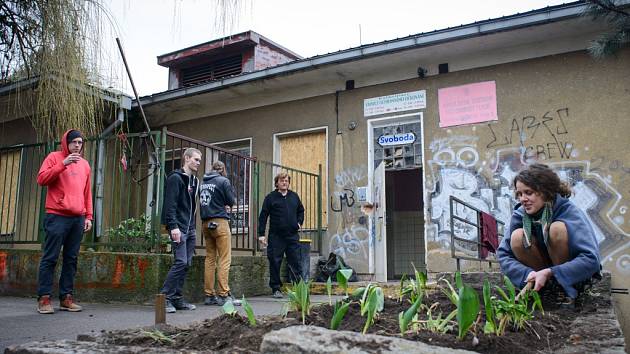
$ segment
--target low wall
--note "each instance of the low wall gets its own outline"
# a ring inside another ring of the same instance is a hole
[[[172,255],[98,252],[80,252],[75,287],[75,296],[83,302],[103,302],[152,303],[163,283],[173,260]],[[15,296],[36,296],[38,271],[41,252],[37,250],[28,250],[10,249],[0,251],[0,295]],[[268,281],[268,260],[262,256],[233,256],[229,282],[233,295],[237,297],[269,294]],[[204,256],[195,256],[185,283],[184,296],[191,302],[202,302],[204,297]],[[54,298],[58,295],[58,281],[61,265],[61,257],[58,262],[53,290]]]

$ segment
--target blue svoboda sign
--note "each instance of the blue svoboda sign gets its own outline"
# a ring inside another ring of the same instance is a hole
[[[390,135],[383,135],[379,136],[378,141],[379,146],[391,146],[398,145],[411,144],[415,142],[416,138],[415,134],[411,132],[407,132],[409,133]]]

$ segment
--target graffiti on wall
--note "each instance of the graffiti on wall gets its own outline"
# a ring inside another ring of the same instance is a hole
[[[546,159],[571,159],[573,150],[573,143],[568,140],[569,131],[567,128],[566,122],[570,119],[568,108],[562,108],[551,111],[547,111],[539,116],[529,115],[519,118],[513,118],[511,122],[509,131],[495,131],[494,124],[488,124],[487,126],[493,139],[487,144],[486,149],[496,148],[518,145],[524,147],[524,155],[533,157],[537,160]],[[527,141],[535,141],[536,143],[528,144]]]
[[[588,155],[589,146],[577,146],[571,138],[570,127],[571,119],[569,107],[546,111],[538,116],[530,115],[513,119],[508,128],[503,131],[491,124],[487,125],[489,141],[480,142],[478,136],[453,135],[446,138],[435,139],[429,145],[430,157],[427,161],[427,186],[428,211],[431,222],[427,226],[427,240],[432,248],[450,250],[451,231],[449,197],[453,195],[480,210],[492,214],[496,219],[508,224],[515,201],[511,184],[516,173],[528,163],[535,161],[545,162],[557,172],[560,177],[571,185],[574,193],[572,200],[584,211],[595,231],[600,244],[603,264],[625,274],[630,273],[630,221],[628,196],[630,192],[630,168],[619,159],[602,156],[579,158],[581,154]],[[475,241],[478,229],[462,223],[453,226],[456,236]],[[465,218],[472,217],[472,211],[456,210],[457,216]],[[455,248],[474,256],[476,250]]]
[[[367,272],[369,260],[370,235],[368,229],[368,218],[361,210],[360,203],[357,202],[357,187],[367,185],[367,169],[364,165],[360,167],[351,167],[341,171],[335,175],[334,182],[334,189],[329,197],[329,207],[336,222],[332,224],[337,226],[330,231],[329,246],[329,250],[341,256],[353,267],[359,272]]]

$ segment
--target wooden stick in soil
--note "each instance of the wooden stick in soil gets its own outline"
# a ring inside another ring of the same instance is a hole
[[[165,303],[166,299],[164,294],[158,294],[157,296],[156,294],[155,309],[155,324],[165,324],[166,322],[166,318]]]
[[[534,281],[529,281],[524,288],[519,292],[515,298],[515,301],[518,301],[521,296],[533,287],[534,283]]]

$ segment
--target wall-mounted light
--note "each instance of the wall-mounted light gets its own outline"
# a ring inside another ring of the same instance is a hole
[[[418,77],[421,79],[424,79],[426,77],[427,71],[426,69],[420,66],[419,66],[417,70]]]
[[[355,130],[357,126],[357,123],[355,121],[351,121],[348,125],[348,129],[351,130]]]

